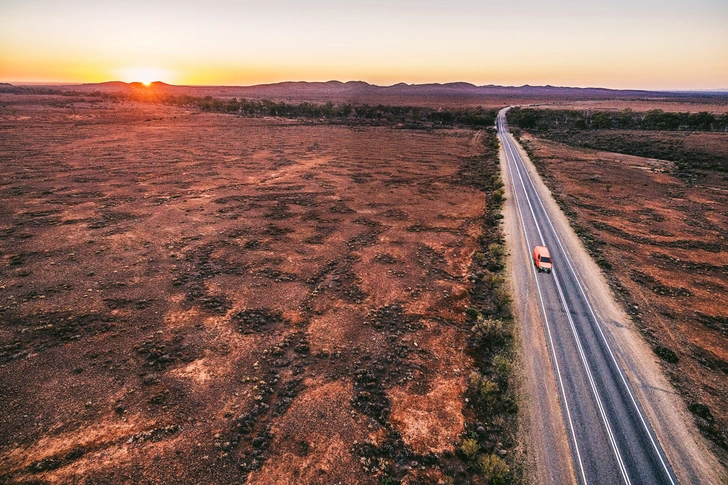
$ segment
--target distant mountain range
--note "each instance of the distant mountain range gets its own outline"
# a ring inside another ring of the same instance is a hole
[[[636,90],[620,90],[601,88],[582,88],[549,86],[506,86],[488,85],[478,86],[465,82],[417,84],[400,83],[389,86],[380,86],[361,81],[295,82],[285,82],[247,86],[177,86],[155,81],[149,87],[139,82],[131,83],[114,81],[101,83],[55,86],[68,90],[86,92],[133,92],[144,90],[167,94],[225,97],[263,98],[283,100],[340,101],[380,100],[384,102],[396,98],[400,99],[434,97],[443,99],[450,98],[476,98],[563,99],[580,100],[657,98],[706,97],[728,97],[728,91],[720,90],[709,92],[671,92]]]
[[[140,83],[127,83],[116,81],[76,86],[85,89],[100,90],[151,89],[168,92],[194,90],[214,90],[219,92],[228,91],[254,97],[265,96],[312,96],[331,95],[339,97],[343,95],[362,96],[374,95],[409,96],[419,97],[428,95],[441,96],[552,96],[557,97],[572,96],[593,98],[597,97],[632,96],[655,96],[656,92],[637,90],[616,90],[600,88],[581,88],[546,86],[534,86],[526,85],[517,87],[489,85],[479,86],[464,82],[416,84],[399,83],[391,86],[380,86],[361,81],[342,82],[338,81],[318,82],[285,82],[247,86],[175,86],[160,82],[154,82],[149,88]]]

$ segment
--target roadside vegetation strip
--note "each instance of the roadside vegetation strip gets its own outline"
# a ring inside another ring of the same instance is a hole
[[[498,158],[499,145],[495,131],[488,128],[482,138],[484,153],[467,161],[461,173],[462,177],[485,194],[486,206],[483,222],[483,229],[478,241],[480,248],[473,254],[469,278],[472,283],[470,301],[467,317],[471,330],[467,351],[477,367],[468,377],[468,390],[466,395],[467,421],[458,452],[474,470],[489,483],[520,483],[524,478],[517,454],[518,443],[516,418],[518,407],[513,384],[514,348],[514,325],[511,307],[512,299],[504,283],[504,238],[500,225],[504,190]]]

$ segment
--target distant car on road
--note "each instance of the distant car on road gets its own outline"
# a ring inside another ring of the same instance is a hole
[[[548,249],[544,246],[535,246],[533,251],[533,255],[534,263],[539,272],[544,271],[551,274],[552,268],[552,261]]]

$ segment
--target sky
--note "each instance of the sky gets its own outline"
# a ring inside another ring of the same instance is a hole
[[[128,0],[113,3],[85,0],[0,0],[0,82],[25,83],[55,82],[156,81],[188,85],[247,85],[285,81],[360,80],[381,85],[464,81],[472,84],[590,86],[624,89],[687,90],[728,88],[728,0],[613,0],[609,1],[461,0],[442,1],[378,0],[239,1],[227,0]]]

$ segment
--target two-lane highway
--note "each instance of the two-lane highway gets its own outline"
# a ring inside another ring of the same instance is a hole
[[[524,248],[518,248],[518,252],[526,255],[521,264],[532,265],[534,295],[540,308],[571,452],[578,481],[585,484],[674,484],[678,482],[612,349],[613,345],[589,298],[589,281],[573,264],[568,239],[559,236],[553,222],[554,216],[543,202],[532,178],[506,125],[504,108],[499,114],[497,124],[499,138],[506,156],[507,174],[505,183],[509,183],[521,226]],[[528,256],[536,244],[549,247],[554,266],[552,274],[538,273]]]

